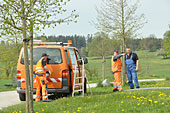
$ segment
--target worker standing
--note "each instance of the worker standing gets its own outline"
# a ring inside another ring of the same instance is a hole
[[[136,87],[136,88],[140,88],[139,85],[137,75],[137,73],[139,69],[138,66],[139,68],[139,59],[136,53],[131,52],[131,50],[132,49],[128,48],[126,50],[125,62],[126,66],[126,70],[129,82],[128,82],[131,89],[134,89],[134,86],[133,81],[134,80]],[[133,80],[132,79],[133,77]]]
[[[48,93],[46,87],[47,89],[47,86],[46,73],[51,75],[51,73],[47,66],[47,60],[48,56],[45,52],[44,55],[43,53],[41,59],[37,62],[36,66],[36,70],[35,72],[37,85],[36,94],[36,102],[40,102],[41,96],[41,87],[42,89],[42,98],[43,102],[49,102],[50,100],[48,98]]]
[[[114,52],[114,56],[112,58],[112,73],[114,76],[113,91],[113,92],[118,91],[122,91],[123,90],[121,82],[121,71],[122,65],[120,57],[124,55],[125,54],[119,54],[117,50],[115,51]]]

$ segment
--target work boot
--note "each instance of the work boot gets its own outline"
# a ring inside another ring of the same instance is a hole
[[[53,100],[47,99],[45,100],[41,101],[43,102],[51,102]]]
[[[138,87],[140,86],[136,87],[138,89],[141,87]]]
[[[113,93],[114,92],[118,91],[118,89],[113,89]]]

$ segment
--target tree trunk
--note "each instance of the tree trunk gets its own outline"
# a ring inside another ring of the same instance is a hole
[[[33,24],[31,20],[30,25],[30,87],[31,85],[30,93],[31,91],[30,98],[30,103],[29,101],[30,107],[29,105],[30,109],[30,113],[33,113]]]
[[[125,37],[126,39],[125,34],[125,26],[124,13],[124,1],[122,0],[121,1],[122,15],[122,38],[121,36],[122,40],[122,52],[125,53]],[[125,85],[126,81],[125,67],[125,59],[126,58],[122,57],[122,84]]]
[[[106,79],[105,74],[105,56],[103,56],[103,61],[102,65],[103,63],[102,70],[102,74],[103,72],[102,76],[103,74],[103,80],[105,80]]]
[[[25,13],[25,9],[24,5],[25,5],[23,0],[21,0],[21,11],[22,25],[23,40],[24,54],[24,58],[25,70],[25,74],[26,86],[25,84],[26,88],[26,113],[30,113],[29,107],[30,93],[30,84],[29,71],[28,56],[27,44],[26,39],[26,24]]]

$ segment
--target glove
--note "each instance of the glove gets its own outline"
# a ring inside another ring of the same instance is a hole
[[[49,77],[49,73],[46,73],[46,77]]]
[[[52,75],[51,71],[49,71],[49,74]]]

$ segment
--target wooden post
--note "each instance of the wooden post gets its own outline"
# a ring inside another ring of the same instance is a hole
[[[30,22],[30,103],[29,101],[30,107],[29,105],[30,109],[30,113],[33,113],[33,24],[31,20]]]
[[[103,64],[102,68],[102,72],[103,74],[102,73],[103,77],[103,81],[104,80],[106,79],[105,74],[105,56],[103,56],[103,60],[102,64]]]

